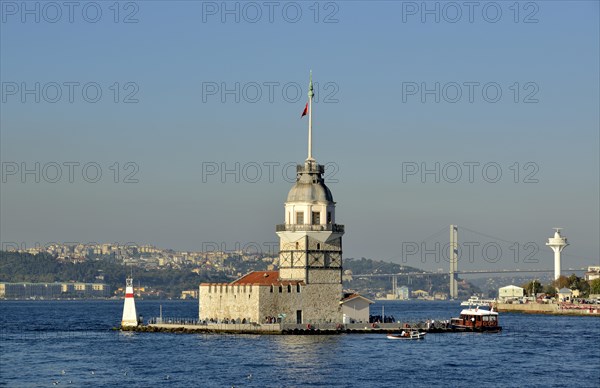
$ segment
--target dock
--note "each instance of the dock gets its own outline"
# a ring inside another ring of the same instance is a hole
[[[191,320],[166,320],[160,323],[152,323],[130,327],[120,327],[122,331],[194,334],[245,334],[268,335],[327,335],[350,334],[393,334],[405,330],[416,329],[423,332],[432,333],[453,333],[464,332],[465,330],[451,327],[447,322],[437,320],[432,327],[425,322],[365,323],[341,324],[330,323],[310,324],[289,324],[283,323],[261,324],[255,323],[237,324],[209,323],[205,324],[195,322]]]

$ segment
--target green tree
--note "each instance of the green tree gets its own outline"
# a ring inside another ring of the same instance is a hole
[[[546,294],[552,297],[556,296],[556,289],[554,285],[553,284],[549,284],[545,286],[544,285],[543,292]]]
[[[590,288],[589,292],[591,293],[589,294],[600,294],[600,278],[599,278],[591,281]]]
[[[521,286],[524,290],[525,295],[528,296],[535,296],[536,293],[542,292],[543,285],[542,287],[541,283],[537,280],[533,280],[533,281],[528,282],[521,285]]]
[[[577,276],[573,273],[568,277],[569,281],[569,285],[568,287],[573,290],[578,289],[579,289],[582,279]]]
[[[587,281],[583,280],[582,280],[579,285],[578,289],[580,290],[580,296],[583,297],[588,297],[590,293],[590,285]]]

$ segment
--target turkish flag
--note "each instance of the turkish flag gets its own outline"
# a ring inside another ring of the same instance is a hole
[[[308,114],[308,109],[309,105],[307,102],[306,105],[302,113],[301,118]]]

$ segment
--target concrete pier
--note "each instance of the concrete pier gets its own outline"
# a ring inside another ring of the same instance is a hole
[[[497,303],[495,309],[499,312],[509,312],[518,313],[539,314],[562,315],[591,316],[595,316],[600,317],[600,305],[561,303],[529,303],[519,304],[515,303],[511,304],[507,303]]]
[[[348,334],[390,334],[397,333],[403,330],[414,329],[429,333],[451,333],[465,331],[451,328],[446,324],[436,320],[437,325],[428,328],[426,322],[405,322],[370,324],[361,323],[347,324],[324,323],[320,324],[282,324],[278,323],[272,324],[229,324],[211,323],[207,324],[187,323],[155,323],[133,327],[122,327],[121,331],[150,332],[186,333],[193,334],[250,334],[273,335],[325,335]]]

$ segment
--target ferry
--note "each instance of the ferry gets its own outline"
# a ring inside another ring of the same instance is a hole
[[[461,306],[478,306],[491,305],[497,301],[494,299],[481,299],[477,296],[472,296],[466,301],[461,302]]]
[[[451,328],[460,331],[498,332],[502,330],[502,327],[498,325],[498,313],[492,309],[489,310],[476,307],[462,310],[458,318],[452,318],[450,324]]]

